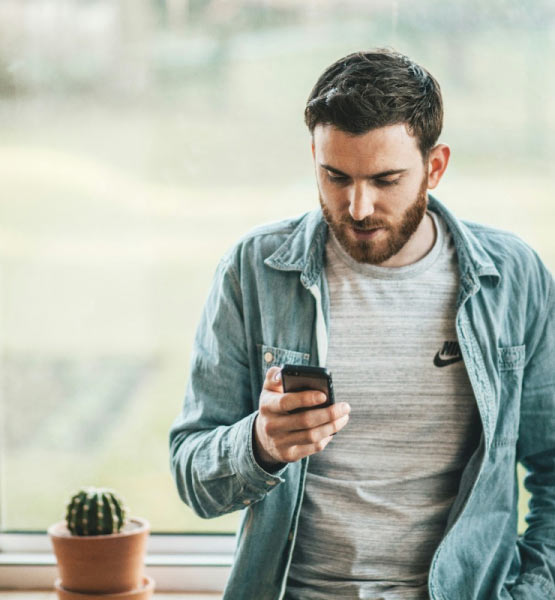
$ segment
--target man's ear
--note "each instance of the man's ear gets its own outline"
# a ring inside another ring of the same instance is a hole
[[[315,150],[314,139],[312,136],[311,141],[311,148],[313,159],[315,159]]]
[[[430,150],[428,161],[428,183],[427,185],[428,189],[434,189],[439,183],[447,167],[450,156],[450,149],[448,145],[444,144],[439,144]]]

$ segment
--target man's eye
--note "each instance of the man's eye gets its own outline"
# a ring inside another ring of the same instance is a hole
[[[327,176],[330,181],[336,183],[346,183],[348,180],[347,176],[335,174],[331,172],[327,172]]]
[[[394,180],[376,179],[375,181],[376,185],[380,186],[381,187],[385,187],[393,185],[397,185],[400,181],[400,178],[398,178]]]

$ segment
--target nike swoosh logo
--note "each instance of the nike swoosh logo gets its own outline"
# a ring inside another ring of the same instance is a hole
[[[458,356],[448,359],[442,359],[440,356],[440,352],[438,352],[435,356],[433,361],[435,366],[438,367],[444,367],[452,364],[462,360],[462,356]]]

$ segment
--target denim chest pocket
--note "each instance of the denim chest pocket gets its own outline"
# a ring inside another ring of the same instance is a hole
[[[310,354],[278,347],[259,344],[260,355],[261,361],[263,378],[265,377],[267,372],[272,366],[276,366],[280,367],[287,363],[291,364],[308,365],[310,360]]]
[[[522,383],[526,354],[526,345],[516,345],[514,346],[498,347],[497,353],[499,376],[499,409],[498,420],[493,445],[498,447],[515,446],[518,436],[520,416],[520,401],[522,389]]]

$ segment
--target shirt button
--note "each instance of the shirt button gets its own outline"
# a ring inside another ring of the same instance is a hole
[[[252,502],[251,501],[247,499],[248,500],[244,500],[243,503],[244,505],[248,505]]]
[[[266,352],[264,355],[264,359],[266,363],[271,363],[274,357],[272,353],[270,352]]]
[[[276,484],[276,482],[272,480],[269,480],[265,482],[267,485],[271,485],[272,486]]]

